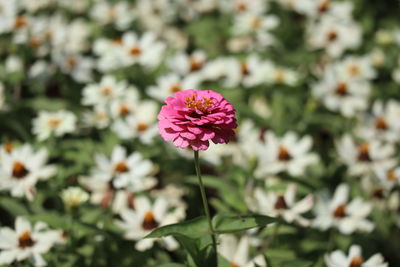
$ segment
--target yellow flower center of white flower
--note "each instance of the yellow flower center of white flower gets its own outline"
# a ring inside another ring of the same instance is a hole
[[[363,262],[364,262],[364,259],[361,257],[353,257],[351,261],[349,267],[361,267]]]
[[[157,228],[159,224],[155,219],[154,215],[152,211],[147,211],[145,214],[142,224],[142,228],[146,230],[151,230]]]
[[[13,144],[9,142],[6,142],[3,147],[4,151],[8,153],[11,153],[13,149]]]
[[[12,174],[14,178],[18,179],[22,179],[23,178],[30,173],[29,172],[29,171],[22,162],[18,161],[15,161],[13,164]]]
[[[342,204],[342,205],[337,206],[333,213],[334,217],[338,218],[342,218],[346,216],[346,205]]]
[[[173,93],[175,93],[182,90],[182,88],[180,84],[175,84],[170,87],[170,91]]]
[[[141,52],[141,51],[140,47],[136,46],[133,46],[130,50],[130,54],[135,56],[140,54]]]
[[[276,210],[277,209],[288,209],[288,207],[284,197],[282,196],[278,196],[274,206]]]
[[[348,71],[351,76],[358,76],[360,73],[360,68],[356,65],[353,64],[348,67]]]
[[[348,93],[348,87],[347,83],[343,82],[340,82],[337,86],[335,90],[335,94],[342,97],[347,95]]]
[[[15,21],[15,24],[14,24],[16,28],[20,28],[26,25],[27,23],[27,21],[25,17],[23,16],[18,16]]]
[[[124,161],[120,161],[122,162],[119,162],[115,165],[114,170],[115,172],[120,173],[124,173],[129,171],[129,168]]]
[[[387,180],[391,181],[395,181],[397,178],[396,173],[392,170],[388,170],[386,174]]]
[[[230,262],[231,267],[240,267],[238,264],[232,261],[233,262]]]
[[[362,144],[361,144],[358,149],[359,151],[358,156],[358,160],[364,162],[370,162],[371,160],[371,158],[369,154],[369,145],[366,143]]]
[[[292,157],[289,152],[285,146],[281,145],[280,147],[279,145],[278,155],[278,159],[281,161],[289,161],[293,158]]]
[[[18,246],[23,249],[27,247],[31,247],[33,246],[35,242],[32,240],[31,235],[29,231],[25,231],[22,235],[20,235],[18,239],[19,243]]]
[[[190,58],[190,72],[196,71],[202,68],[203,64],[201,61],[197,60],[194,58]]]
[[[375,122],[375,128],[379,130],[386,130],[388,129],[388,125],[385,119],[381,117],[379,119],[378,117],[376,121]]]
[[[130,110],[128,106],[124,104],[121,104],[119,108],[119,112],[121,116],[124,116],[130,113]]]
[[[143,132],[148,129],[149,125],[146,123],[139,123],[137,127],[137,129],[139,132]]]
[[[102,87],[101,92],[103,95],[107,97],[111,95],[112,91],[112,90],[111,88],[106,86],[107,87]]]
[[[48,124],[49,127],[54,129],[55,128],[60,125],[61,120],[57,118],[51,118],[53,119],[49,119]]]
[[[336,40],[338,36],[337,32],[333,30],[332,30],[328,32],[327,35],[327,40],[330,42],[332,42]]]

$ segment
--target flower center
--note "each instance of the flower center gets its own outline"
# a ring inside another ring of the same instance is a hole
[[[283,196],[278,196],[277,201],[276,199],[275,206],[274,204],[275,209],[288,209],[287,203],[286,202]]]
[[[193,72],[198,70],[202,68],[203,64],[202,62],[197,60],[193,58],[191,58],[190,61],[190,72]]]
[[[149,211],[145,214],[142,225],[143,229],[147,230],[151,230],[157,228],[159,224],[156,220],[155,221],[154,215],[152,211]]]
[[[283,70],[279,68],[276,71],[275,76],[275,80],[276,82],[281,83],[285,80],[285,74]]]
[[[369,145],[367,144],[361,144],[359,147],[359,149],[358,160],[364,162],[368,162],[372,161],[370,156],[369,153]]]
[[[346,83],[342,82],[340,82],[337,86],[335,90],[335,94],[342,97],[347,95],[348,93],[348,87]]]
[[[353,257],[351,261],[349,267],[361,267],[363,262],[364,262],[364,259],[361,257]]]
[[[375,123],[375,128],[379,130],[386,130],[388,129],[388,125],[385,119],[381,117],[377,119]]]
[[[318,10],[320,13],[324,13],[328,10],[330,6],[330,2],[327,0],[325,1],[323,1],[319,6]]]
[[[28,247],[32,247],[33,246],[35,242],[32,239],[29,231],[25,231],[22,235],[20,235],[18,240],[19,242],[18,246],[23,249],[24,248]]]
[[[171,86],[170,89],[171,92],[174,93],[181,91],[182,88],[180,84],[175,84]]]
[[[247,10],[247,5],[245,3],[241,2],[237,4],[237,10],[241,12],[243,12]]]
[[[373,196],[378,199],[383,199],[384,197],[384,190],[382,188],[378,188],[373,191]]]
[[[260,18],[258,17],[254,17],[251,22],[251,27],[254,29],[258,29],[260,28],[262,24],[261,22],[262,22]]]
[[[14,161],[12,173],[13,177],[17,179],[21,179],[25,177],[25,176],[29,174],[29,170],[26,168],[24,164],[18,161],[16,161],[15,163]]]
[[[33,39],[32,37],[29,41],[29,44],[33,47],[38,47],[40,44],[41,43],[39,39],[33,37]]]
[[[240,62],[240,66],[241,70],[243,76],[246,76],[250,74],[249,67],[248,69],[248,65],[247,63],[243,61],[244,62]]]
[[[48,122],[48,125],[49,127],[54,129],[55,128],[58,126],[59,126],[60,122],[61,122],[60,119],[56,118],[52,118],[54,119],[50,119]]]
[[[388,170],[386,174],[387,180],[391,181],[395,181],[397,178],[397,177],[394,171],[392,170]]]
[[[3,148],[7,153],[11,153],[13,149],[13,147],[12,143],[8,142],[6,142],[3,147]]]
[[[141,53],[141,49],[137,46],[135,46],[130,49],[130,54],[135,56],[140,54]]]
[[[191,109],[192,110],[198,110],[204,113],[206,113],[208,109],[212,106],[212,99],[204,97],[203,96],[201,100],[197,99],[197,94],[192,94],[194,95],[185,98],[186,103],[186,107]]]
[[[145,123],[139,123],[137,127],[137,130],[140,132],[142,132],[148,129],[149,125]]]
[[[115,172],[120,173],[125,173],[129,171],[129,167],[127,166],[125,162],[121,161],[122,162],[118,162],[115,166],[114,168]]]
[[[130,109],[126,106],[127,105],[121,104],[119,110],[120,115],[123,116],[124,116],[130,113]]]
[[[292,157],[289,152],[285,146],[280,146],[279,149],[278,155],[278,159],[281,161],[289,161],[293,158]]]
[[[230,261],[230,266],[233,267],[238,267],[240,266],[236,263],[232,261],[231,263]]]
[[[335,31],[331,30],[333,31],[328,32],[327,36],[327,40],[331,42],[336,40],[338,36],[336,32],[337,31]]]
[[[27,22],[24,16],[18,16],[15,21],[15,26],[16,28],[20,28],[26,25],[27,23]]]
[[[67,65],[72,69],[76,67],[77,63],[77,59],[75,57],[71,56],[72,57],[68,57],[67,61]]]
[[[101,92],[101,93],[104,94],[102,95],[107,97],[111,95],[112,91],[113,90],[109,87],[102,87]]]
[[[333,212],[334,217],[338,218],[342,218],[346,216],[346,205],[343,204],[338,206],[337,207],[334,212],[334,214]]]
[[[348,71],[351,76],[358,76],[360,73],[360,68],[356,65],[352,64],[354,65],[349,66]]]

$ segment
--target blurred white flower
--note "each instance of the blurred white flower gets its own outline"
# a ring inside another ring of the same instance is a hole
[[[90,17],[96,22],[100,25],[113,24],[119,30],[126,30],[135,18],[132,7],[128,1],[123,1],[115,3],[116,4],[105,1],[97,1],[91,9],[90,12]]]
[[[310,150],[312,146],[312,140],[310,136],[305,136],[301,138],[294,132],[288,132],[282,137],[278,137],[273,133],[268,131],[264,135],[264,144],[261,144],[258,148],[258,164],[254,174],[258,177],[262,178],[270,174],[276,174],[283,171],[287,171],[291,176],[300,176],[304,175],[306,168],[311,165],[318,163],[319,159],[315,153],[311,153]]]
[[[103,76],[99,84],[90,84],[86,86],[83,90],[83,94],[82,105],[97,105],[109,103],[111,100],[116,99],[122,96],[126,90],[127,86],[126,81],[117,81],[117,79],[112,76]]]
[[[108,159],[105,155],[99,154],[95,154],[95,159],[96,167],[91,170],[92,176],[101,180],[112,183],[112,186],[118,189],[127,188],[135,192],[141,191],[149,189],[155,185],[157,181],[153,175],[155,167],[151,161],[144,159],[139,152],[135,152],[130,155],[127,155],[126,148],[117,145],[112,152],[111,159]]]
[[[364,111],[368,105],[368,99],[371,91],[370,84],[365,81],[353,81],[342,79],[331,69],[327,69],[321,81],[313,85],[312,90],[314,96],[318,99],[330,110],[340,112],[343,116],[350,117],[356,116],[357,112]]]
[[[10,191],[11,195],[15,197],[22,197],[24,196],[30,200],[32,200],[36,192],[35,187],[36,183],[40,180],[45,180],[55,175],[57,169],[52,165],[46,165],[48,158],[48,153],[44,148],[36,152],[33,149],[31,145],[26,144],[17,148],[8,147],[7,153],[1,153],[0,170],[1,177],[0,182],[0,190]]]
[[[178,53],[168,59],[167,63],[171,70],[181,75],[187,75],[191,74],[192,75],[195,73],[201,72],[202,69],[206,63],[207,57],[206,53],[201,50],[197,50],[190,54],[184,53]]]
[[[55,112],[40,111],[37,117],[33,121],[33,132],[36,136],[38,140],[42,141],[47,139],[53,135],[57,137],[60,137],[66,134],[74,132],[76,129],[76,124],[77,118],[72,112],[64,110],[60,110]]]
[[[171,209],[168,199],[161,197],[156,198],[153,204],[148,197],[140,196],[134,199],[135,206],[134,210],[127,209],[122,211],[120,214],[122,220],[118,220],[114,222],[124,231],[124,239],[133,240],[137,241],[135,247],[137,250],[142,251],[149,249],[157,242],[161,243],[167,250],[176,250],[179,246],[178,242],[171,236],[162,239],[154,238],[149,238],[144,239],[142,238],[158,227],[164,226],[170,224],[176,223],[180,220],[182,220],[185,215],[179,208]]]
[[[301,214],[305,213],[312,209],[313,205],[313,196],[310,194],[305,197],[301,200],[296,203],[295,201],[296,193],[296,184],[289,184],[284,194],[279,194],[275,192],[271,191],[265,191],[259,187],[254,190],[254,200],[251,200],[248,204],[249,208],[255,212],[265,215],[273,217],[282,217],[286,222],[291,223],[296,222],[303,226],[307,226],[310,225],[310,221],[301,216]]]
[[[184,78],[180,78],[177,74],[172,73],[157,77],[157,86],[150,86],[147,91],[149,95],[159,100],[164,101],[168,97],[173,96],[177,92],[183,90],[192,89],[196,89],[199,84],[199,80],[197,76],[193,76],[191,75]]]
[[[369,203],[359,198],[356,198],[350,201],[349,198],[349,186],[346,184],[342,184],[337,187],[332,199],[328,199],[321,196],[318,198],[315,207],[316,218],[313,222],[313,226],[322,230],[326,230],[333,227],[338,229],[342,233],[348,235],[356,231],[367,232],[371,232],[374,228],[374,224],[366,218],[372,212],[372,205]]]
[[[385,168],[385,169],[393,167],[396,163],[396,160],[393,158],[395,151],[394,147],[390,144],[383,144],[377,140],[373,140],[357,144],[350,135],[346,134],[336,143],[336,147],[339,157],[342,162],[348,166],[349,170],[349,174],[354,176],[361,175],[367,175],[371,173],[374,169]]]
[[[77,208],[83,204],[83,203],[87,202],[89,198],[89,194],[83,190],[79,187],[70,187],[66,189],[64,189],[61,193],[61,197],[67,209],[72,209]]]
[[[333,67],[336,71],[337,74],[340,79],[349,80],[359,80],[363,81],[370,80],[376,78],[377,74],[373,66],[373,61],[367,56],[362,57],[348,56],[340,61],[336,62]]]
[[[48,265],[41,255],[47,253],[56,243],[64,243],[61,231],[49,229],[45,223],[41,222],[35,223],[33,227],[27,220],[21,217],[17,217],[15,221],[15,230],[8,227],[4,227],[0,228],[0,265],[6,264],[8,265],[15,262],[19,262],[30,258],[35,267],[39,267]]]
[[[344,254],[341,250],[337,250],[329,254],[325,254],[325,262],[327,265],[327,267],[343,267],[347,266],[354,267],[389,267],[388,263],[384,263],[384,259],[380,253],[375,254],[368,259],[367,260],[363,257],[361,247],[357,245],[351,245],[348,255]]]
[[[252,258],[251,258],[250,254],[250,250],[251,246],[250,239],[248,236],[244,235],[239,239],[233,235],[223,234],[218,237],[219,240],[218,245],[218,252],[227,260],[228,260],[232,267],[236,267],[240,266],[247,267],[256,267],[254,266],[266,267],[267,265],[264,256],[260,254]]]

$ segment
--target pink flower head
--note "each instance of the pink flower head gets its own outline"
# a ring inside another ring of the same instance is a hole
[[[168,97],[158,116],[159,122],[158,124],[159,132],[165,141],[172,141],[175,146],[182,148],[186,148],[190,146],[193,150],[206,150],[209,146],[209,139],[216,143],[228,143],[234,135],[233,129],[237,127],[234,108],[222,95],[211,90],[191,90],[178,91],[173,97]]]

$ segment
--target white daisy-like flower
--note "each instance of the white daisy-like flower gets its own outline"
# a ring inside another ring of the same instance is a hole
[[[163,53],[165,49],[165,44],[157,40],[156,35],[151,32],[145,32],[140,38],[136,33],[132,32],[127,32],[122,36],[121,43],[121,48],[125,56],[122,58],[124,66],[129,66],[137,63],[145,67],[152,68],[157,67],[163,57]]]
[[[38,222],[32,227],[31,223],[21,217],[17,217],[15,221],[15,230],[8,227],[4,227],[0,228],[0,264],[11,264],[15,262],[19,262],[31,258],[34,266],[38,267],[42,266],[46,266],[46,261],[44,260],[42,255],[46,253],[57,243],[64,243],[61,231],[49,229],[47,225],[42,222]]]
[[[336,147],[341,161],[348,166],[349,170],[349,174],[354,176],[361,175],[367,175],[372,173],[374,169],[384,168],[386,169],[394,167],[397,161],[393,158],[395,151],[393,145],[389,144],[383,144],[377,140],[373,140],[357,144],[350,135],[345,135],[337,142]]]
[[[126,148],[119,146],[117,146],[113,149],[110,160],[105,155],[101,154],[95,155],[96,166],[92,171],[92,176],[110,183],[112,183],[112,186],[118,189],[127,188],[135,192],[141,191],[149,189],[155,185],[157,181],[153,175],[155,168],[154,164],[149,160],[144,159],[142,155],[138,152],[135,152],[130,155],[127,155]]]
[[[228,260],[232,267],[256,267],[254,266],[266,267],[267,265],[265,258],[261,254],[251,258],[250,252],[251,244],[249,236],[244,235],[239,239],[233,235],[224,234],[219,236],[218,248],[218,252],[227,260]]]
[[[83,94],[82,105],[99,105],[108,103],[112,100],[116,99],[123,96],[124,92],[126,91],[127,85],[125,81],[118,81],[112,76],[106,76],[103,77],[99,84],[90,84],[86,86],[83,90]]]
[[[90,195],[79,187],[70,187],[66,189],[64,189],[61,193],[61,197],[65,205],[68,209],[72,208],[76,208],[80,206],[84,203],[88,201]]]
[[[333,251],[332,253],[325,255],[325,262],[327,265],[327,267],[348,267],[346,266],[353,267],[389,267],[388,263],[385,263],[383,256],[379,253],[372,255],[369,259],[365,259],[362,254],[362,250],[360,246],[356,245],[352,245],[349,250],[349,254],[347,255],[340,250]]]
[[[133,10],[129,3],[124,1],[123,2],[119,2],[112,4],[106,1],[97,1],[91,9],[90,14],[91,18],[95,21],[101,25],[114,24],[118,30],[126,30],[135,18],[133,14]]]
[[[93,110],[83,113],[83,124],[86,126],[90,127],[94,127],[98,129],[102,129],[106,128],[110,125],[111,119],[109,113],[108,107],[105,105],[97,105],[93,107]]]
[[[140,97],[138,89],[134,86],[130,86],[130,87],[126,89],[122,97],[112,100],[110,104],[110,110],[111,116],[115,119],[123,118],[132,114],[137,111],[140,106],[142,101]]]
[[[275,28],[279,26],[279,20],[277,16],[271,15],[260,15],[248,13],[243,13],[245,14],[240,14],[236,16],[232,29],[233,34],[238,35],[254,34],[261,33],[265,34]]]
[[[0,181],[0,189],[10,191],[11,195],[15,197],[22,197],[24,196],[30,200],[32,200],[34,196],[36,183],[40,180],[45,180],[56,174],[56,168],[52,165],[46,165],[48,158],[48,152],[43,148],[36,152],[33,150],[32,146],[26,144],[17,148],[13,148],[9,153],[2,153],[0,165],[1,180]]]
[[[157,77],[157,86],[150,86],[147,91],[149,95],[157,99],[162,101],[169,97],[175,95],[173,94],[182,90],[197,88],[199,84],[199,80],[197,76],[190,75],[184,78],[180,78],[177,74],[172,73]]]
[[[153,101],[141,101],[136,108],[136,113],[129,115],[125,118],[120,118],[114,122],[111,128],[119,138],[123,139],[127,139],[138,138],[142,143],[148,144],[152,142],[153,138],[157,135],[158,131],[156,120],[157,115],[158,111],[158,105]]]
[[[220,3],[221,10],[227,12],[243,13],[260,14],[264,13],[267,10],[268,6],[266,1],[260,0],[221,0]]]
[[[382,101],[376,100],[372,107],[372,114],[366,115],[362,125],[359,126],[357,130],[357,135],[362,137],[368,140],[373,140],[375,139],[393,143],[400,140],[400,122],[398,119],[400,116],[400,105],[397,101],[389,100],[385,105]]]
[[[371,80],[376,78],[377,74],[373,66],[372,60],[367,56],[361,57],[349,56],[338,62],[333,66],[337,72],[338,76],[343,79],[348,80]]]
[[[77,118],[72,112],[64,110],[60,110],[55,112],[40,111],[38,116],[33,120],[33,132],[36,136],[38,140],[42,141],[47,139],[52,136],[60,137],[66,134],[74,132],[76,129],[76,124]]]
[[[341,79],[333,70],[328,68],[325,73],[322,80],[313,85],[312,91],[314,96],[318,99],[321,100],[325,107],[332,111],[339,112],[344,116],[349,117],[354,117],[357,113],[366,109],[368,105],[368,101],[371,90],[369,82],[363,81],[354,81]]]
[[[294,222],[298,222],[301,226],[306,226],[310,225],[310,221],[300,215],[307,212],[313,207],[313,196],[310,194],[305,197],[301,200],[295,203],[296,189],[296,184],[290,184],[287,188],[284,194],[279,194],[275,192],[271,191],[266,192],[266,191],[260,188],[256,188],[254,191],[254,200],[249,201],[249,207],[254,211],[268,216],[275,217],[282,217],[286,221],[290,223]]]
[[[83,82],[87,83],[92,81],[93,77],[92,71],[94,67],[94,63],[93,59],[89,57],[85,57],[77,54],[64,55],[60,54],[53,55],[53,59],[56,64],[60,66],[62,72],[70,75],[75,81],[83,83]]]
[[[390,169],[382,168],[378,168],[374,170],[375,174],[375,175],[378,179],[379,183],[385,190],[390,191],[392,188],[400,183],[400,167],[395,167],[393,168],[388,168]]]
[[[137,241],[135,247],[137,250],[142,251],[149,249],[157,242],[161,243],[167,250],[176,250],[179,246],[178,242],[171,236],[162,239],[156,238],[149,238],[144,239],[142,238],[158,227],[164,226],[170,224],[176,223],[184,218],[185,214],[178,208],[171,210],[169,202],[166,198],[160,197],[155,199],[153,204],[148,197],[140,196],[134,199],[134,210],[126,209],[120,213],[122,220],[118,220],[115,222],[120,228],[124,230],[124,239],[133,240]]]
[[[288,132],[282,137],[278,137],[273,133],[268,131],[264,135],[264,143],[258,147],[258,164],[254,174],[260,178],[264,177],[267,175],[276,174],[283,171],[287,171],[291,176],[300,176],[304,174],[307,167],[318,162],[319,161],[318,157],[315,153],[311,153],[310,151],[312,144],[312,140],[310,136],[305,136],[301,138],[294,132]]]
[[[356,231],[367,232],[371,232],[374,228],[374,224],[366,218],[372,210],[372,205],[369,203],[359,198],[356,198],[350,201],[349,198],[349,186],[346,184],[342,184],[337,187],[332,199],[327,199],[321,196],[318,200],[315,207],[316,218],[313,222],[313,226],[322,230],[325,230],[332,227],[337,228],[342,233],[348,235]]]
[[[200,50],[197,50],[190,54],[184,53],[178,53],[172,57],[168,59],[167,63],[171,70],[181,75],[191,75],[195,73],[201,72],[201,71],[206,63],[207,57],[206,53],[205,52]]]
[[[318,49],[324,49],[330,56],[334,57],[338,57],[342,55],[345,50],[357,48],[361,43],[362,38],[361,37],[362,32],[360,26],[354,22],[350,21],[342,21],[337,19],[330,16],[323,16],[317,23],[311,24],[308,28],[308,42],[311,48]]]

